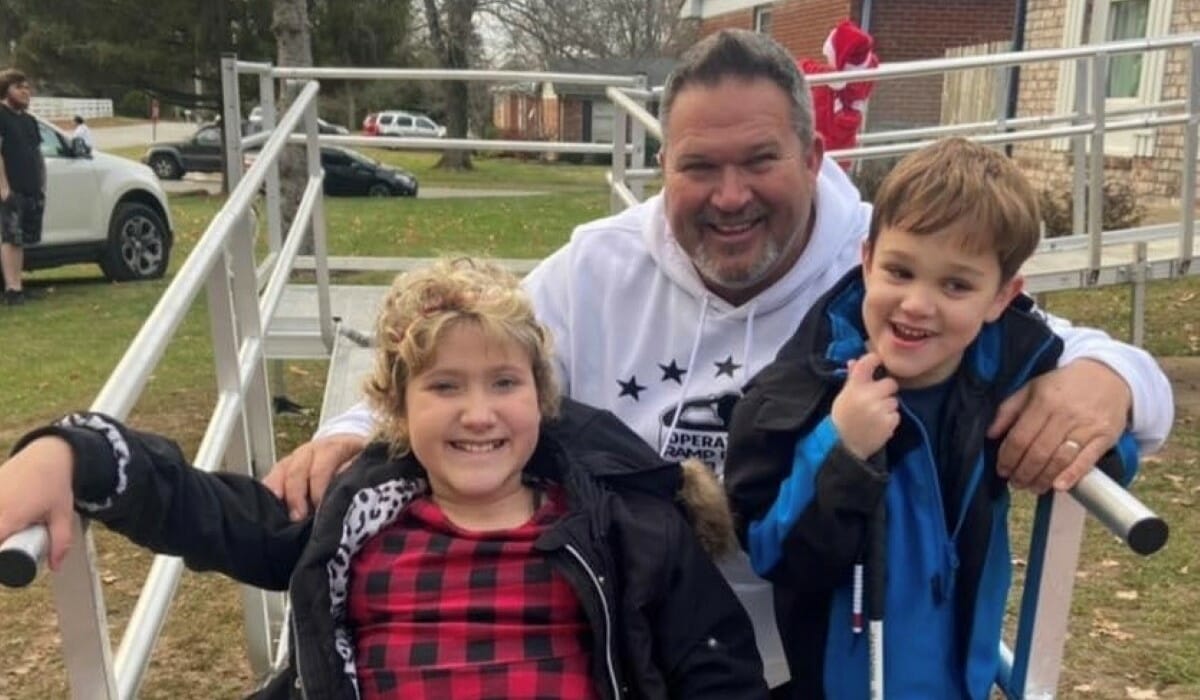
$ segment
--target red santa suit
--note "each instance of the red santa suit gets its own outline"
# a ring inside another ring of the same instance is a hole
[[[866,105],[874,84],[873,80],[816,85],[811,87],[816,131],[822,136],[826,150],[838,150],[857,146],[857,135],[862,125]],[[798,67],[807,75],[877,67],[879,60],[873,50],[873,38],[849,20],[844,20],[835,27],[822,46],[826,62],[806,58],[798,62]],[[850,161],[842,161],[842,167],[849,169]]]

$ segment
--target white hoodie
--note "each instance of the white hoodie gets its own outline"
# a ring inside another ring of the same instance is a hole
[[[750,377],[771,362],[814,302],[861,259],[861,243],[869,228],[871,210],[839,166],[825,158],[817,184],[814,232],[796,264],[787,274],[748,303],[736,307],[709,292],[669,229],[661,194],[621,213],[577,227],[568,243],[537,266],[523,281],[541,320],[552,330],[563,392],[577,400],[612,411],[668,459],[699,457],[722,473],[730,415],[741,388]],[[1144,448],[1157,448],[1169,431],[1173,411],[1169,384],[1151,357],[1137,348],[1117,343],[1101,332],[1055,323],[1066,344],[1063,362],[1080,357],[1097,358],[1115,369],[1133,387],[1135,431]],[[722,563],[722,569],[753,620],[768,682],[774,687],[789,676],[775,624],[770,585],[752,573],[747,559],[743,556]],[[368,409],[362,404],[323,425],[317,436],[339,433],[370,434],[372,422]]]

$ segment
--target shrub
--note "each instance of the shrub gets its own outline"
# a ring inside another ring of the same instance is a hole
[[[873,201],[879,187],[884,179],[899,162],[899,157],[873,159],[859,162],[851,171],[851,178],[861,194],[863,201]]]
[[[1146,213],[1145,207],[1140,204],[1131,184],[1124,181],[1110,180],[1103,185],[1102,230],[1107,231],[1136,227],[1141,223]],[[1073,230],[1073,215],[1074,203],[1072,193],[1068,191],[1043,190],[1040,194],[1040,205],[1042,218],[1045,224],[1045,237],[1050,238],[1079,233]]]
[[[134,90],[124,94],[117,103],[115,108],[118,115],[143,119],[149,117],[150,113],[150,98],[146,92],[138,90]]]

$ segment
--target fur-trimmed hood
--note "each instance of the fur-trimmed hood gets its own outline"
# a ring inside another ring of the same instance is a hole
[[[684,507],[685,513],[692,527],[705,550],[716,560],[735,551],[738,547],[732,514],[725,490],[715,476],[711,468],[699,460],[692,458],[684,461],[680,466],[682,482],[676,496]]]

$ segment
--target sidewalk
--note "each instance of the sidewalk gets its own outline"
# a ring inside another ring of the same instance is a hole
[[[156,126],[148,121],[144,123],[121,126],[95,128],[91,130],[94,144],[97,149],[102,150],[141,145],[147,145],[157,142],[178,141],[187,139],[198,129],[198,124],[186,122],[172,122],[160,121]]]

